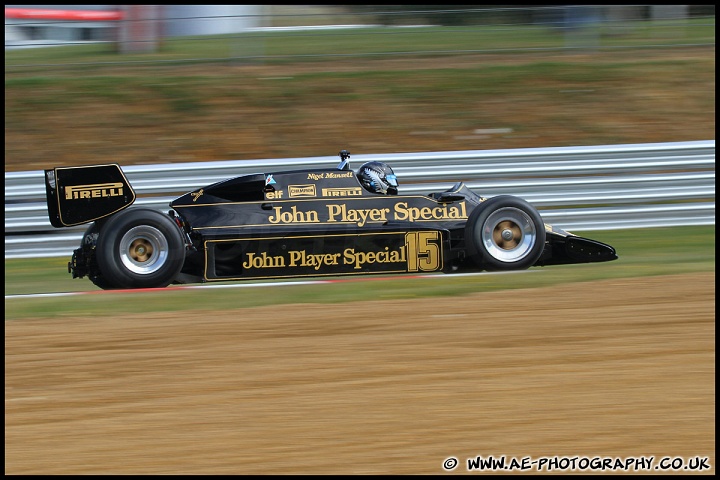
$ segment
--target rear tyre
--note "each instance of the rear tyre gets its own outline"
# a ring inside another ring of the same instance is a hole
[[[185,247],[181,231],[169,216],[154,210],[145,208],[138,208],[123,211],[110,218],[102,228],[97,239],[96,256],[101,275],[92,282],[103,288],[160,288],[168,286],[182,269],[185,257]]]
[[[466,242],[471,258],[478,267],[488,270],[518,270],[527,269],[538,261],[544,250],[546,235],[543,221],[538,211],[523,199],[507,195],[502,195],[488,199],[475,208],[468,219],[465,234]]]

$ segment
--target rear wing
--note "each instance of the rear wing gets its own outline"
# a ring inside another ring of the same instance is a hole
[[[48,212],[50,223],[57,228],[66,227],[83,224],[109,216],[130,206],[136,199],[135,193],[119,165],[115,164],[72,167],[58,167],[45,171],[45,181]]]

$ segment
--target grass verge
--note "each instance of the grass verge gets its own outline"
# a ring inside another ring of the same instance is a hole
[[[278,305],[300,303],[335,303],[373,299],[418,298],[459,295],[508,289],[531,288],[599,280],[715,271],[715,226],[695,226],[576,233],[613,245],[621,258],[614,262],[532,268],[523,272],[467,276],[459,275],[429,275],[425,278],[382,276],[344,277],[337,283],[308,285],[300,284],[271,285],[263,287],[192,290],[119,291],[101,292],[86,279],[71,279],[66,269],[67,258],[5,260],[5,295],[98,290],[98,294],[66,297],[10,298],[5,301],[5,319],[114,315],[165,311],[202,316],[204,312],[267,305]]]

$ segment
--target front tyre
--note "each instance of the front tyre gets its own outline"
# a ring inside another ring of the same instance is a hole
[[[169,216],[155,210],[144,208],[137,208],[123,211],[110,218],[102,228],[97,240],[96,253],[97,262],[103,278],[103,288],[160,288],[168,286],[182,269],[185,257],[185,247],[182,235],[178,227]]]
[[[482,202],[471,214],[468,220],[465,232],[466,242],[471,257],[478,267],[490,270],[518,270],[527,269],[538,261],[544,250],[546,238],[544,224],[539,212],[527,202],[519,198],[507,195],[501,195]]]

